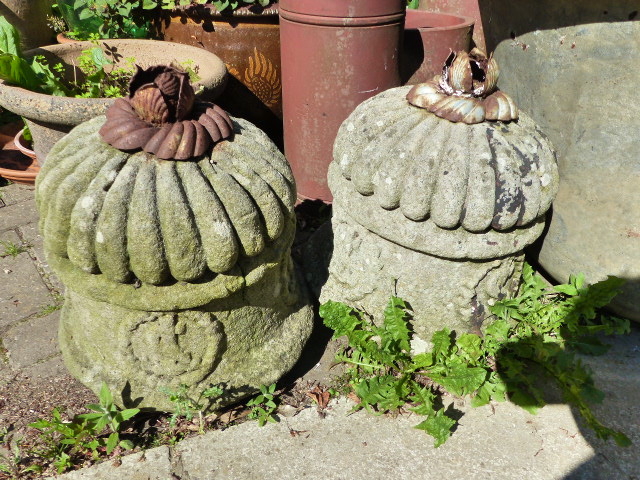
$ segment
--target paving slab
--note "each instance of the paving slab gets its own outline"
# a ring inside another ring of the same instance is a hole
[[[640,468],[640,365],[640,328],[634,327],[631,336],[612,338],[612,350],[603,357],[587,357],[596,375],[596,383],[607,395],[604,402],[593,409],[606,425],[623,430],[635,444],[628,448],[617,447],[613,442],[598,439],[569,406],[558,400],[533,415],[510,403],[498,403],[475,409],[458,399],[453,405],[464,413],[455,432],[443,446],[434,449],[433,439],[414,427],[421,419],[416,415],[395,417],[372,415],[364,411],[350,413],[353,404],[344,398],[333,402],[324,419],[314,408],[307,408],[294,417],[281,417],[279,423],[259,427],[256,422],[250,422],[187,439],[168,449],[146,452],[146,458],[157,458],[162,470],[151,470],[148,463],[137,462],[140,453],[127,458],[126,470],[108,463],[60,476],[65,479],[88,478],[126,478],[199,480],[212,479],[274,479],[375,480],[400,479],[591,480],[638,480]]]
[[[22,372],[27,376],[36,380],[39,380],[47,378],[60,377],[70,375],[63,361],[61,353],[23,369]]]
[[[421,420],[415,416],[393,418],[360,412],[349,414],[353,404],[344,399],[333,403],[323,419],[312,407],[282,422],[261,427],[253,421],[222,431],[217,431],[183,441],[169,451],[156,452],[165,466],[173,460],[172,478],[165,469],[156,476],[135,476],[150,472],[147,464],[128,459],[126,470],[116,469],[110,463],[60,476],[65,479],[87,478],[204,479],[368,479],[531,479],[560,479],[593,456],[595,452],[581,436],[569,408],[562,405],[548,406],[535,417],[508,403],[470,410],[454,435],[446,444],[436,449],[430,436],[412,427]]]
[[[122,458],[122,464],[116,466],[111,462],[107,462],[94,467],[76,471],[55,477],[47,477],[50,478],[64,478],[72,480],[79,479],[92,479],[153,480],[179,480],[179,477],[172,476],[171,452],[169,447],[162,446]]]
[[[7,198],[4,192],[7,187],[4,187],[0,190],[3,194],[3,202],[5,202],[5,206],[0,206],[0,232],[16,228],[16,226],[24,225],[38,222],[39,217],[36,211],[35,202],[33,196],[33,192],[31,192],[31,198],[25,199],[19,202],[6,203]]]
[[[1,188],[0,190],[2,202],[8,206],[21,203],[26,201],[29,202],[33,202],[35,195],[35,186],[12,183]]]
[[[40,276],[28,252],[23,252],[14,257],[10,256],[0,257],[0,331],[17,321],[41,311],[42,307],[54,303],[53,298]],[[10,230],[0,233],[0,240],[18,245],[23,244],[15,231]],[[4,253],[4,248],[0,244],[0,254]],[[0,209],[0,217],[4,213]]]
[[[62,283],[49,267],[44,251],[43,237],[39,232],[37,222],[33,222],[25,225],[18,226],[17,230],[26,243],[30,245],[29,250],[30,254],[34,257],[36,261],[35,265],[50,290],[57,294],[62,294],[64,287]]]
[[[33,365],[59,353],[59,348],[57,340],[57,334],[60,312],[57,310],[48,315],[32,317],[10,328],[3,336],[3,343],[8,355],[9,365],[15,369],[25,368]]]

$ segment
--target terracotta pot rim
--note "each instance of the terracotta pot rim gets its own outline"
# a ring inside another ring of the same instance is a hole
[[[76,43],[80,42],[80,40],[76,40],[69,37],[66,34],[70,32],[61,32],[56,35],[56,41],[60,44]]]
[[[315,22],[314,17],[335,18],[333,19],[348,18],[357,18],[376,17],[399,14],[404,16],[406,8],[405,0],[370,0],[351,2],[344,0],[280,0],[280,8],[281,16],[285,17],[296,16],[300,15],[305,17],[309,17],[309,22]]]
[[[21,136],[23,129],[20,129],[13,139],[13,143],[17,150],[23,155],[25,155],[24,160],[19,163],[26,168],[17,169],[8,167],[5,163],[0,162],[0,176],[15,183],[30,185],[34,185],[36,177],[40,171],[40,167],[34,152],[30,151],[32,153],[28,154],[22,149],[29,151],[19,143],[19,137]],[[17,153],[15,150],[11,149],[12,151]]]
[[[279,12],[279,5],[276,3],[267,7],[259,7],[263,9],[258,12],[256,7],[248,6],[241,7],[231,12],[219,12],[214,6],[209,4],[190,6],[179,6],[168,12],[172,14],[181,14],[200,13],[197,11],[207,11],[207,14],[211,16],[226,18],[241,18],[246,17],[250,18],[268,16],[277,16]],[[251,11],[252,7],[257,11]]]
[[[18,150],[25,155],[33,159],[36,159],[36,155],[34,151],[25,146],[26,142],[23,135],[25,128],[23,128],[15,135],[14,139],[14,143]]]
[[[474,18],[445,12],[438,12],[419,10],[414,10],[408,9],[405,19],[405,30],[447,31],[472,26],[476,23]],[[409,17],[416,17],[414,22],[422,25],[414,25],[412,21],[408,27],[406,22],[413,19]],[[441,22],[449,24],[444,25],[437,25],[439,20],[451,20],[451,23],[447,22]],[[432,27],[430,23],[437,23]]]

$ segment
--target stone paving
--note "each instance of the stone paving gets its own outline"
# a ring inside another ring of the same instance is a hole
[[[51,275],[45,260],[42,245],[42,237],[38,234],[37,225],[38,216],[36,212],[33,186],[11,184],[0,189],[0,243],[0,256],[4,253],[7,247],[15,246],[24,247],[24,251],[15,256],[7,255],[0,257],[0,336],[5,352],[4,360],[0,365],[0,370],[20,370],[38,377],[66,375],[57,343],[57,328],[62,287],[55,276]]]
[[[169,447],[165,446],[125,457],[119,467],[111,462],[64,475],[65,478],[188,480],[223,479],[287,479],[322,478],[327,480],[380,479],[500,479],[640,480],[640,329],[635,324],[631,335],[609,340],[614,345],[607,356],[585,359],[595,371],[597,384],[607,395],[604,403],[595,407],[595,412],[606,424],[625,431],[635,444],[625,450],[600,440],[576,418],[572,409],[560,401],[547,406],[535,417],[508,403],[496,404],[474,409],[456,399],[456,407],[465,412],[455,433],[445,445],[435,450],[431,438],[413,428],[420,420],[407,415],[396,418],[374,416],[362,411],[350,415],[351,405],[344,400],[332,404],[325,418],[309,407],[291,418],[281,414],[281,422],[260,428],[256,422],[247,422],[222,431],[212,431]],[[38,234],[33,187],[12,184],[0,188],[0,240],[7,245],[27,245],[25,252],[0,258],[0,386],[18,372],[35,380],[68,377],[58,349],[56,335],[62,287],[50,273],[43,255],[41,238]],[[331,355],[325,355],[324,360],[308,373],[309,378],[326,379]],[[6,249],[0,244],[0,256]]]

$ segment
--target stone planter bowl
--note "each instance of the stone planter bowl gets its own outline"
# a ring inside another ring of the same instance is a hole
[[[104,113],[114,100],[103,98],[76,98],[53,96],[29,91],[0,81],[0,106],[25,118],[32,133],[34,149],[40,163],[43,164],[51,147],[75,126]],[[136,64],[145,67],[156,64],[178,64],[187,60],[193,61],[192,68],[198,68],[197,73],[200,78],[194,85],[196,92],[202,86],[201,98],[212,100],[220,94],[224,87],[227,73],[224,63],[217,55],[199,48],[175,43],[150,40],[114,39],[102,41],[101,45],[116,53],[117,61],[126,62],[127,58],[134,57]],[[50,66],[62,62],[70,66],[84,50],[94,47],[91,42],[76,42],[38,48],[25,52],[25,56],[44,55]],[[69,74],[73,75],[73,70],[69,68]]]

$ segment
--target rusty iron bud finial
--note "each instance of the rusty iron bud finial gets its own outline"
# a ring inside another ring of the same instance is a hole
[[[212,103],[198,101],[188,78],[188,74],[173,67],[160,65],[150,67],[144,70],[138,67],[130,82],[128,98],[118,98],[106,113],[107,119],[99,132],[103,140],[119,150],[143,150],[165,160],[187,160],[201,156],[215,143],[232,136],[233,132],[233,124],[227,113],[218,106]]]
[[[455,122],[473,124],[488,120],[512,121],[518,118],[518,109],[512,99],[506,94],[497,89],[499,70],[497,63],[492,56],[487,57],[485,53],[475,47],[471,52],[451,52],[444,65],[442,74],[434,77],[431,81],[414,86],[407,95],[407,100],[413,105],[427,110],[442,118]]]

